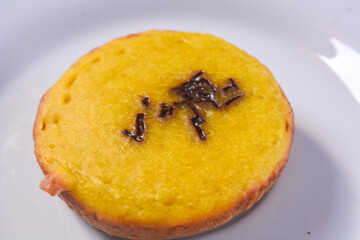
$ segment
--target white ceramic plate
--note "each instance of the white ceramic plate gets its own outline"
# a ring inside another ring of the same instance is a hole
[[[38,188],[42,175],[33,153],[32,127],[40,97],[74,61],[93,48],[117,37],[150,29],[163,29],[205,32],[219,36],[247,51],[268,66],[281,85],[294,109],[296,120],[296,133],[289,162],[280,179],[268,194],[253,208],[219,229],[187,239],[262,239],[266,240],[327,239],[360,239],[360,233],[360,5],[360,1],[214,1],[192,1],[188,0],[170,1],[135,1],[101,0],[21,1],[7,0],[1,3],[0,16],[0,239],[107,239],[111,238],[89,226],[64,204],[60,199],[51,197]]]

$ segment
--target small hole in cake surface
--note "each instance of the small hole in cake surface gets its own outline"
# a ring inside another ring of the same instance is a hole
[[[66,87],[70,87],[75,81],[77,77],[77,73],[76,73],[72,75],[67,79]]]
[[[287,132],[289,129],[289,124],[287,120],[285,122],[285,128]]]
[[[69,102],[70,102],[71,98],[71,95],[69,93],[65,93],[63,96],[63,103],[66,104]]]
[[[105,178],[103,181],[104,184],[112,184],[113,182],[111,178]]]
[[[55,147],[55,145],[54,144],[50,144],[49,147],[50,149],[54,149]]]
[[[41,122],[41,129],[43,132],[46,128],[46,121],[44,118]]]
[[[176,203],[176,199],[174,198],[167,198],[169,199],[166,199],[163,201],[163,205],[168,206],[174,205]]]
[[[96,63],[97,62],[100,60],[100,57],[98,56],[91,60],[92,63]]]
[[[188,44],[192,42],[184,38],[182,38],[175,41],[178,43],[188,43]]]
[[[120,55],[120,54],[124,54],[125,53],[125,49],[123,48],[121,48],[117,50],[116,53]]]
[[[52,123],[57,124],[59,121],[59,116],[55,114],[52,119]]]

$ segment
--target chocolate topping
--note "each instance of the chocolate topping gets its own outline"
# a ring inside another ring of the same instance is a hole
[[[234,88],[238,90],[239,88],[235,82],[231,77],[229,80],[230,84],[222,89],[225,93],[226,91],[232,89],[230,88]]]
[[[200,116],[201,115],[197,115],[192,117],[191,116],[191,120],[201,140],[206,140],[206,137],[204,132],[200,127],[199,125],[205,122],[205,119]]]
[[[123,130],[123,133],[129,137],[133,138],[136,141],[140,142],[144,140],[144,134],[146,129],[145,120],[145,113],[138,113],[136,117],[136,127],[135,125],[136,134],[133,133],[126,129]]]
[[[217,101],[215,97],[217,90],[215,86],[207,79],[203,76],[205,71],[200,71],[193,76],[189,81],[184,83],[179,87],[171,89],[180,97],[181,101],[184,101],[192,103],[211,102],[215,107],[220,108],[221,106]]]
[[[186,104],[194,114],[190,119],[201,140],[206,140],[206,134],[200,126],[201,124],[205,123],[205,118],[200,115],[201,109],[199,105],[206,103],[210,103],[216,108],[220,108],[227,107],[238,99],[244,96],[244,94],[238,92],[239,88],[235,81],[231,78],[229,80],[229,85],[219,90],[217,88],[211,81],[205,77],[205,72],[202,70],[192,76],[189,81],[182,84],[178,87],[172,88],[170,91],[178,95],[179,101],[170,103],[161,103],[159,117],[162,118],[173,114],[176,106]],[[144,140],[145,124],[145,113],[138,113],[136,120],[136,134],[125,129],[123,133],[139,142]],[[231,97],[222,104],[217,100],[217,96],[221,94],[231,95]],[[142,102],[145,106],[149,106],[150,102],[150,97],[143,97]],[[230,89],[234,89],[234,91],[230,91]]]
[[[223,104],[227,106],[229,105],[236,100],[244,95],[245,94],[240,93],[242,94],[240,94],[234,97],[229,100],[228,100]]]
[[[205,120],[200,114],[201,107],[200,109],[199,105],[206,102],[210,103],[216,108],[221,108],[229,105],[244,95],[245,94],[241,93],[227,100],[224,104],[220,104],[215,96],[221,93],[217,88],[217,87],[213,85],[211,81],[204,76],[206,72],[200,71],[193,75],[189,81],[182,84],[178,87],[170,89],[179,96],[179,102],[175,102],[174,106],[181,104],[186,104],[194,112],[195,116],[191,117],[191,120],[201,140],[207,140],[204,131],[200,128],[200,124],[204,123]],[[232,78],[229,79],[230,84],[222,89],[223,94],[232,88],[236,90],[240,90],[238,86]]]
[[[142,100],[142,102],[147,108],[150,104],[150,98],[146,96],[144,96]]]
[[[161,108],[159,116],[160,117],[162,118],[168,116],[166,115],[171,115],[173,114],[174,106],[172,105],[168,106],[170,105],[166,103],[161,103],[160,106]]]

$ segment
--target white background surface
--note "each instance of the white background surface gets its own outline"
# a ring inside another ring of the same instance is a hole
[[[151,29],[205,32],[219,36],[245,50],[269,67],[285,92],[294,109],[296,125],[296,132],[290,158],[282,176],[269,193],[252,209],[217,230],[187,239],[261,239],[268,240],[327,239],[360,239],[360,16],[360,1],[352,1],[190,1],[135,1],[101,0],[23,1],[6,0],[1,2],[0,15],[0,239],[113,239],[88,225],[73,212],[59,198],[52,198],[38,188],[42,175],[33,153],[32,127],[40,97],[61,75],[72,63],[90,50],[114,38]]]

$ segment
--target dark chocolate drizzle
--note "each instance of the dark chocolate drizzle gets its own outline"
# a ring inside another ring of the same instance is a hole
[[[136,127],[135,125],[136,134],[133,133],[126,129],[123,130],[123,133],[129,137],[133,138],[135,141],[140,142],[144,140],[145,138],[144,134],[146,130],[145,119],[146,114],[144,113],[138,113],[136,117]]]

